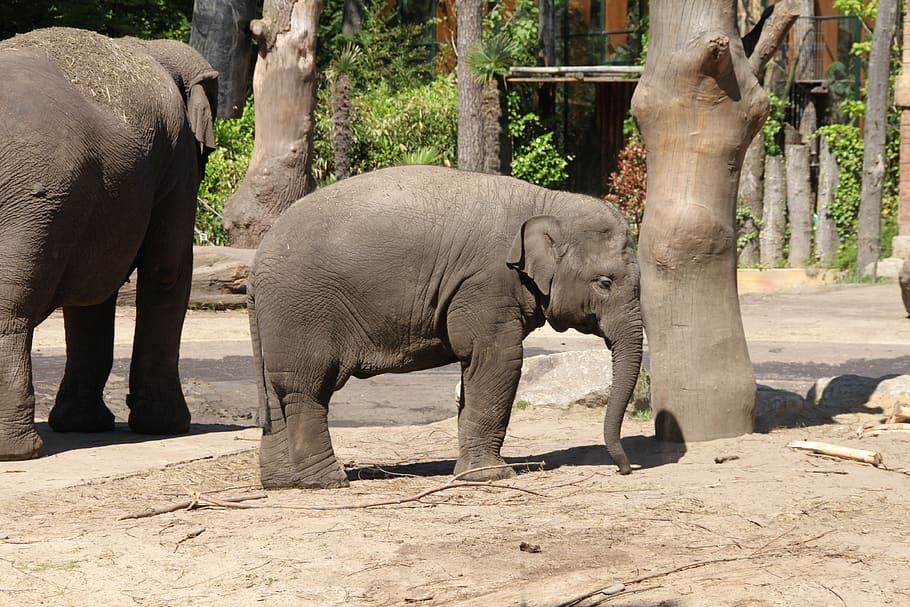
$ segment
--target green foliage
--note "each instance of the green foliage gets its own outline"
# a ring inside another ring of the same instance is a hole
[[[862,133],[858,127],[848,124],[825,125],[818,129],[818,133],[825,136],[830,150],[834,157],[838,167],[839,182],[830,209],[841,242],[846,243],[851,237],[855,239],[856,225],[860,201],[863,157],[863,144]]]
[[[528,409],[532,405],[529,401],[521,399],[514,403],[514,408],[521,411]]]
[[[539,10],[534,0],[515,0],[515,3],[505,2],[497,2],[490,9],[484,18],[485,38],[506,38],[512,44],[510,65],[534,65],[537,61],[536,53],[538,46],[538,18]]]
[[[783,156],[783,151],[779,143],[780,133],[783,126],[787,101],[779,97],[772,92],[768,91],[768,95],[770,107],[769,115],[762,128],[766,154],[775,157],[779,157]]]
[[[439,152],[434,148],[427,146],[423,146],[411,151],[407,152],[401,156],[396,164],[401,165],[437,165],[442,164],[442,158]]]
[[[507,75],[511,66],[515,64],[515,58],[520,52],[520,45],[504,32],[500,32],[492,36],[485,38],[474,45],[468,57],[468,64],[471,71],[485,82],[489,82],[498,77],[503,77]]]
[[[514,89],[507,94],[506,100],[508,123],[508,133],[512,142],[513,152],[511,166],[511,176],[545,187],[557,188],[563,185],[568,177],[567,167],[572,157],[562,155],[555,144],[552,131],[548,131],[543,127],[540,117],[534,113],[522,111],[522,98]]]
[[[393,92],[381,87],[374,87],[354,95],[351,111],[352,141],[350,156],[352,175],[380,168],[402,164],[403,160],[428,159],[427,150],[434,150],[437,163],[452,166],[456,158],[457,92],[453,75],[411,88]],[[316,126],[314,140],[314,177],[324,185],[328,174],[332,173],[331,117],[329,111],[328,92],[323,86],[316,108]]]
[[[364,51],[350,71],[355,91],[381,86],[395,92],[428,82],[434,77],[434,66],[423,43],[424,33],[424,23],[399,23],[395,11],[388,11],[386,0],[364,0],[365,10],[362,30],[350,36],[342,35],[341,26],[344,0],[328,0],[320,15],[320,33],[317,57],[318,65],[328,65],[333,58],[338,57],[346,46],[352,43]]]
[[[736,213],[736,222],[739,229],[737,230],[739,234],[737,241],[737,254],[741,253],[748,243],[758,238],[759,234],[755,229],[748,232],[743,232],[741,228],[745,225],[747,221],[752,225],[759,229],[763,226],[763,222],[755,216],[750,207],[746,206],[737,206]]]
[[[196,229],[206,234],[204,239],[197,234],[197,244],[224,244],[225,236],[221,222],[221,216],[225,203],[236,190],[245,176],[253,148],[255,119],[253,100],[251,96],[247,101],[241,119],[216,119],[214,126],[217,147],[208,158],[205,177],[199,188],[199,198],[204,204],[197,205],[196,220]]]
[[[42,27],[59,26],[74,27],[92,30],[113,37],[129,35],[144,38],[171,38],[188,41],[193,8],[193,0],[6,0],[0,6],[0,39]]]

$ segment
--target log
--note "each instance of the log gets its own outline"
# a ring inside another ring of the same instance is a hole
[[[860,437],[868,436],[873,437],[882,434],[897,432],[910,432],[910,423],[887,423],[883,424],[877,424],[861,428],[857,435]]]
[[[759,236],[760,246],[760,258],[762,265],[774,267],[783,257],[783,246],[786,222],[786,194],[785,161],[782,157],[767,156],[765,162],[765,175],[763,205],[763,226]]]
[[[818,188],[816,213],[818,220],[816,228],[816,259],[822,267],[833,267],[836,261],[837,251],[840,244],[834,219],[831,212],[839,179],[837,163],[831,151],[826,137],[822,136],[820,139]]]
[[[813,199],[810,178],[810,151],[808,145],[801,143],[788,143],[785,148],[786,164],[787,201],[789,210],[790,231],[788,267],[795,268],[805,268],[810,260],[813,224],[812,216],[815,203]]]
[[[877,467],[882,465],[882,457],[879,452],[859,449],[826,443],[813,441],[792,441],[787,446],[792,449],[806,451],[814,453],[847,460],[870,464]]]

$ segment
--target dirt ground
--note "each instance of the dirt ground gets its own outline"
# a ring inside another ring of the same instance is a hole
[[[910,493],[910,433],[858,438],[858,427],[883,420],[885,411],[816,409],[791,427],[735,438],[679,446],[656,443],[651,422],[626,419],[623,442],[637,468],[629,477],[617,476],[602,447],[600,410],[532,407],[514,412],[503,453],[522,473],[497,487],[449,486],[457,448],[454,418],[416,425],[332,428],[336,452],[349,468],[352,486],[344,490],[263,492],[258,485],[256,430],[240,422],[198,426],[190,437],[152,442],[120,432],[100,438],[48,436],[52,456],[31,462],[0,463],[0,605],[70,605],[545,606],[606,604],[632,606],[862,606],[910,604],[910,536],[905,523]],[[744,322],[758,376],[798,367],[803,375],[780,375],[779,387],[801,392],[813,372],[883,370],[904,366],[910,353],[910,329],[895,284],[871,287],[831,287],[742,297]],[[240,356],[246,339],[241,326],[209,312],[190,320],[184,350],[192,356],[213,348],[207,337],[217,332],[221,357]],[[880,451],[885,465],[880,468],[793,451],[786,444],[803,438]],[[184,508],[143,518],[120,517],[190,501],[195,491],[216,499],[264,497],[237,502],[247,508]],[[542,349],[594,347],[584,339],[546,334],[531,346]],[[52,357],[58,354],[52,320],[36,342],[37,353]]]

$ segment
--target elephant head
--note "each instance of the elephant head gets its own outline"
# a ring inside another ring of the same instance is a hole
[[[608,451],[622,474],[628,474],[631,469],[620,442],[620,432],[623,416],[636,382],[641,365],[643,334],[639,298],[639,269],[628,227],[617,211],[611,215],[612,207],[607,207],[596,214],[600,219],[594,222],[590,218],[566,220],[549,215],[536,216],[526,220],[515,237],[506,263],[532,281],[537,291],[544,316],[555,330],[564,331],[569,328],[603,337],[613,356],[613,383],[607,406],[604,423],[604,438]]]
[[[155,40],[144,40],[128,37],[119,40],[120,44],[132,47],[143,51],[155,59],[169,74],[174,81],[183,98],[186,110],[186,118],[195,137],[199,154],[200,166],[203,171],[206,159],[215,146],[213,121],[218,102],[218,74],[198,52],[187,44],[174,40],[165,39]]]

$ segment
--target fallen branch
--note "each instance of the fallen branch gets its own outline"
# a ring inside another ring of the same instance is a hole
[[[867,436],[873,437],[882,434],[896,432],[910,432],[910,423],[902,423],[889,423],[866,426],[860,428],[857,434],[860,438]]]
[[[789,448],[828,456],[843,459],[869,464],[877,467],[882,466],[882,458],[881,454],[875,451],[871,451],[813,441],[794,441],[787,444]]]
[[[266,499],[267,494],[256,494],[245,496],[227,497],[219,500],[203,494],[195,493],[191,499],[185,500],[166,506],[148,509],[138,512],[120,516],[117,520],[122,520],[146,518],[155,516],[180,510],[187,510],[194,509],[198,507],[215,506],[221,506],[228,503],[232,507],[244,507],[237,503],[252,500]]]
[[[216,498],[204,493],[194,492],[184,488],[192,498],[167,506],[149,509],[136,513],[121,516],[117,520],[145,518],[181,510],[191,510],[201,507],[220,507],[228,509],[285,509],[323,511],[367,508],[401,504],[419,501],[427,496],[447,490],[462,488],[490,488],[516,491],[545,498],[549,496],[539,492],[515,486],[499,484],[492,481],[461,481],[463,477],[474,473],[494,469],[518,466],[539,466],[541,470],[545,464],[544,462],[524,462],[520,464],[501,464],[474,468],[457,474],[445,483],[406,497],[350,504],[315,506],[284,504],[247,504],[241,502],[266,498],[267,494],[222,498]]]

